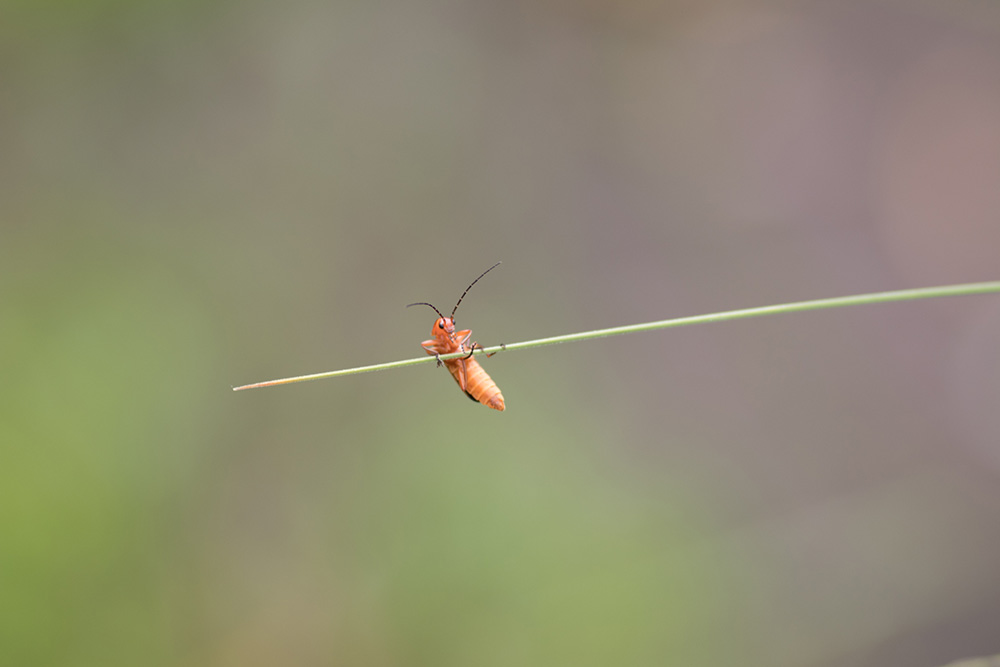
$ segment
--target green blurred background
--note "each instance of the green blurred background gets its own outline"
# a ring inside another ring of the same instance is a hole
[[[428,366],[234,394],[232,384],[420,356],[434,317],[405,303],[427,300],[447,310],[476,274],[504,260],[465,300],[457,321],[487,345],[657,319],[804,299],[1000,278],[1000,4],[886,0],[721,2],[586,1],[182,2],[4,0],[0,5],[0,657],[2,665],[568,665],[931,666],[1000,648],[1000,298],[984,297],[897,304],[697,327],[511,353],[484,362],[508,401],[503,415],[470,403],[445,371]]]

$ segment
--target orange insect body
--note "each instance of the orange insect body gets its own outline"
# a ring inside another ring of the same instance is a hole
[[[473,400],[493,409],[501,411],[505,409],[504,399],[498,387],[477,361],[471,354],[479,345],[474,342],[470,344],[471,330],[455,331],[454,314],[465,295],[477,281],[500,263],[498,262],[475,280],[465,291],[453,310],[450,317],[445,317],[431,304],[422,302],[408,305],[428,305],[438,313],[439,317],[435,322],[431,331],[432,338],[420,344],[429,355],[437,356],[468,351],[469,356],[439,361],[446,366],[462,390]]]
[[[442,362],[449,370],[461,389],[473,400],[494,409],[501,411],[505,409],[504,399],[498,387],[477,361],[471,357],[449,359]],[[424,341],[420,344],[428,354],[436,356],[460,352],[471,352],[475,343],[466,348],[471,335],[471,330],[455,331],[453,318],[440,317],[436,320],[432,330],[432,339]]]

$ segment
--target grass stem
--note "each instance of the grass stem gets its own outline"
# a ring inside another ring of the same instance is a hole
[[[580,341],[619,335],[657,330],[690,325],[842,307],[943,297],[962,296],[1000,292],[1000,281],[994,281],[892,291],[806,301],[705,314],[588,331],[476,349],[475,354],[494,353],[502,350],[509,351],[534,348],[561,343]],[[339,370],[272,380],[234,387],[235,391],[309,381],[435,362],[435,358],[431,356],[417,358]],[[443,360],[465,356],[467,352],[439,356]]]

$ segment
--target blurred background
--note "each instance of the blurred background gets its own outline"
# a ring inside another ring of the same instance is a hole
[[[1000,278],[1000,3],[884,0],[718,2],[615,0],[307,2],[5,0],[0,9],[0,663],[11,665],[571,665],[930,666],[1000,650],[1000,298],[984,296],[874,306],[679,329],[498,355],[483,362],[507,398],[502,415],[466,400],[446,371],[432,365],[232,394],[231,385],[420,356],[434,315],[404,304],[428,300],[447,312],[469,282],[498,259],[504,263],[471,290],[456,318],[484,345],[715,311],[858,293]]]

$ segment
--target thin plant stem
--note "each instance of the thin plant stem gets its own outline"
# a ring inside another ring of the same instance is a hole
[[[501,350],[508,351],[534,348],[561,343],[580,341],[632,333],[637,333],[690,325],[843,307],[943,297],[975,295],[1000,292],[1000,281],[994,281],[892,291],[822,299],[720,312],[582,332],[476,349],[474,354],[492,354]],[[272,380],[234,387],[234,391],[280,385],[397,368],[435,362],[437,358],[430,356],[346,369]],[[468,352],[458,352],[437,357],[444,360],[467,356]]]

